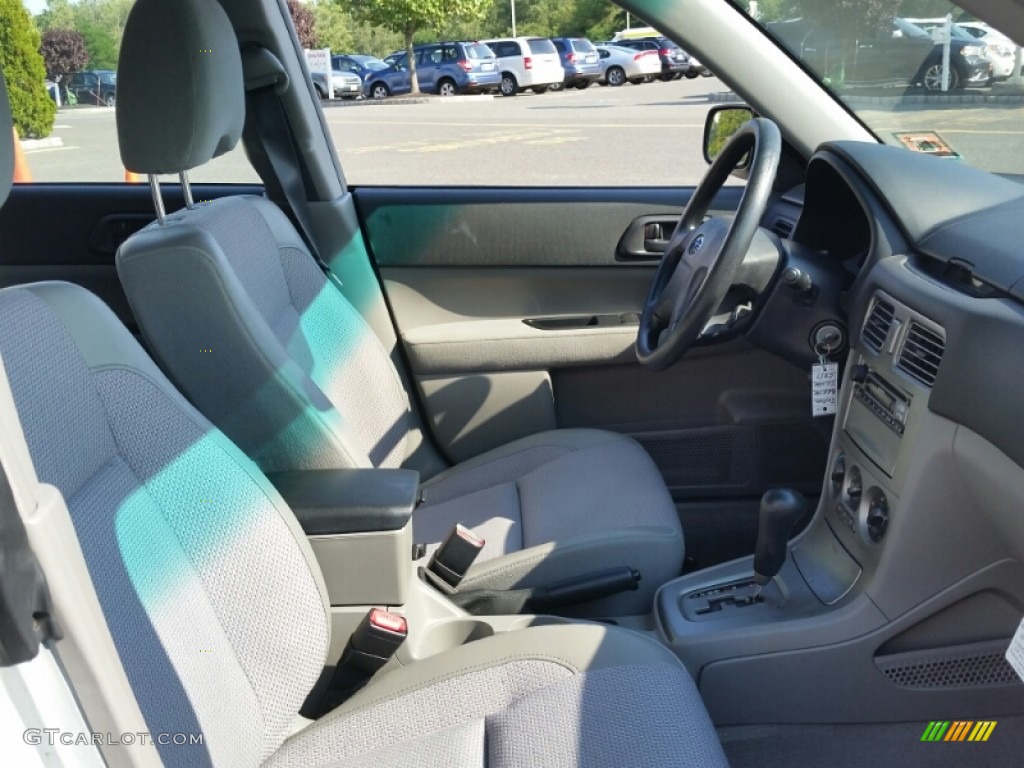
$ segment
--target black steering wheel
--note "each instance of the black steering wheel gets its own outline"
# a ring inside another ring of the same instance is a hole
[[[698,339],[703,329],[724,299],[756,233],[768,202],[782,151],[781,135],[775,122],[760,116],[745,123],[732,137],[715,159],[688,203],[670,239],[649,292],[642,314],[635,347],[639,363],[659,372],[677,362]],[[704,220],[714,198],[732,172],[749,152],[748,180],[735,216],[730,220],[719,217]]]

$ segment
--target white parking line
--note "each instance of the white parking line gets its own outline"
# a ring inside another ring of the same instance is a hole
[[[36,149],[25,150],[25,154],[28,155],[44,153],[80,149],[75,146],[60,146],[58,147],[48,147]]]

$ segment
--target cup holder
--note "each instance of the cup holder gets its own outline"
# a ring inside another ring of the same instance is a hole
[[[495,629],[487,622],[470,619],[457,619],[446,621],[429,628],[420,642],[420,649],[424,656],[434,655],[477,640],[492,636]]]

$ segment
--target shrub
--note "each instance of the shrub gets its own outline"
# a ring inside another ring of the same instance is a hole
[[[40,36],[21,0],[0,0],[0,65],[5,77],[15,126],[22,137],[40,137],[48,135],[52,131],[56,109],[54,102],[48,96],[45,84],[45,66],[40,50]]]

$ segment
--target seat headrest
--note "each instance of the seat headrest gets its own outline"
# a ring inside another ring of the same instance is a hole
[[[0,207],[4,204],[8,196],[13,181],[14,165],[14,150],[12,128],[13,124],[4,76],[0,70]]]
[[[137,0],[129,15],[124,32],[118,67],[116,121],[122,163],[128,171],[146,174],[177,173],[195,168],[234,148],[242,134],[245,117],[244,81],[238,42],[226,13],[215,0]]]

